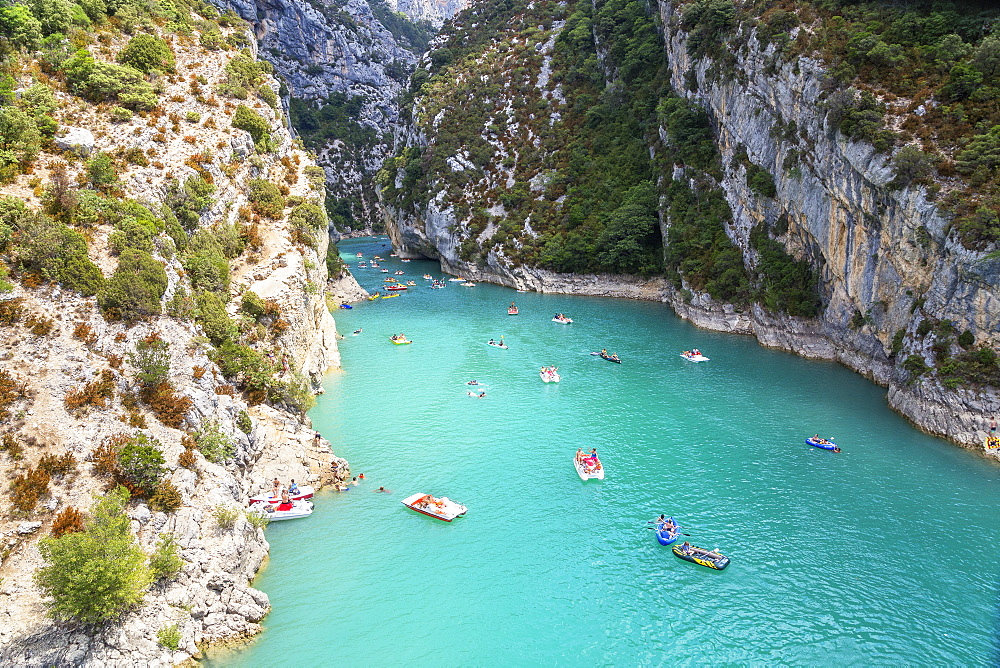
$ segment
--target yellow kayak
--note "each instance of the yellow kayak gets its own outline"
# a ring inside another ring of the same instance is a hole
[[[398,294],[388,294],[390,295],[385,295],[381,296],[381,299],[385,299],[397,297],[400,295]]]
[[[377,292],[367,298],[370,301],[377,300],[380,296],[380,294],[381,293]]]
[[[390,339],[391,340],[393,344],[398,345],[408,344],[412,343],[412,341],[404,339],[393,339],[391,336]]]

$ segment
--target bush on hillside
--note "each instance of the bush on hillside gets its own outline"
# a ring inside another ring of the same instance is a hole
[[[196,322],[201,325],[208,337],[214,345],[219,346],[228,341],[232,341],[238,338],[238,330],[226,312],[225,306],[221,299],[213,292],[200,292],[196,298]]]
[[[98,296],[98,304],[106,318],[132,322],[161,313],[161,300],[168,284],[166,272],[162,264],[146,252],[127,247],[120,255],[117,270],[108,281]]]
[[[152,579],[145,556],[130,533],[130,521],[123,511],[130,494],[124,487],[97,498],[90,517],[85,523],[85,531],[41,539],[38,548],[46,564],[35,574],[35,582],[49,599],[44,602],[52,615],[59,619],[71,619],[87,625],[97,625],[108,621],[142,601],[144,591]]]
[[[95,295],[104,285],[104,278],[99,269],[89,258],[86,240],[82,234],[42,214],[23,216],[19,222],[20,230],[12,250],[12,263],[21,272],[34,273],[44,280],[53,280],[70,289],[75,290],[86,296]]]
[[[228,292],[230,272],[230,267],[223,250],[212,232],[206,229],[200,229],[192,236],[185,250],[183,261],[184,267],[191,281],[193,288],[198,291],[209,291],[215,293],[221,300],[228,300]]]
[[[218,87],[219,93],[240,99],[247,99],[250,91],[255,89],[264,82],[264,75],[272,73],[273,67],[265,61],[256,61],[247,50],[238,54],[227,63],[224,69],[225,79]]]
[[[154,491],[166,472],[162,450],[158,441],[142,434],[137,434],[119,448],[117,455],[117,477],[120,482],[128,487],[133,494],[147,496]]]
[[[140,71],[148,74],[155,71],[170,72],[174,71],[175,59],[174,54],[170,46],[162,39],[153,35],[145,34],[140,34],[131,38],[127,45],[121,50],[117,58],[118,62],[132,67]]]
[[[235,444],[231,438],[222,431],[217,421],[206,421],[195,435],[198,450],[210,461],[220,464],[232,459],[235,453]]]
[[[33,49],[38,47],[42,37],[42,25],[25,4],[10,4],[0,7],[0,34],[7,43],[14,48]]]
[[[92,102],[117,101],[120,106],[136,110],[151,110],[157,105],[158,99],[151,86],[145,80],[142,72],[130,66],[98,61],[85,49],[81,49],[63,65],[68,85],[71,91]]]
[[[252,179],[248,184],[248,190],[247,195],[255,212],[264,217],[275,219],[281,218],[285,204],[285,200],[278,186],[264,179]]]
[[[0,178],[8,180],[15,176],[20,170],[33,162],[40,151],[41,136],[36,119],[21,109],[10,106],[0,107]]]
[[[194,175],[189,177],[182,183],[177,180],[173,180],[168,184],[165,204],[176,217],[183,229],[189,232],[193,231],[199,224],[201,213],[212,204],[211,194],[215,191],[215,186],[207,182],[199,175]]]
[[[149,567],[154,581],[159,581],[172,579],[178,575],[184,566],[184,562],[181,558],[178,543],[172,533],[165,533],[160,536],[156,548],[149,558]]]
[[[167,381],[170,373],[170,355],[169,344],[157,335],[153,334],[142,339],[136,343],[134,352],[129,353],[129,362],[137,368],[136,378],[143,386],[153,386]]]
[[[245,105],[240,104],[237,107],[232,120],[232,126],[246,131],[252,136],[257,151],[266,152],[270,150],[270,125],[266,119],[255,111]]]

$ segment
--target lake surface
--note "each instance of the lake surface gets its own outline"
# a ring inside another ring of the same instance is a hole
[[[320,492],[311,518],[268,526],[271,560],[254,585],[268,593],[273,606],[262,636],[245,650],[214,655],[210,665],[243,666],[566,666],[724,663],[994,665],[1000,662],[1000,565],[1000,469],[970,453],[919,432],[886,407],[885,390],[840,366],[764,349],[751,338],[703,331],[681,321],[662,303],[525,293],[486,284],[431,290],[422,273],[443,277],[437,263],[391,259],[387,238],[342,241],[341,256],[355,267],[357,252],[384,256],[383,266],[419,284],[396,298],[366,302],[336,312],[344,371],[330,375],[312,417],[315,425],[367,480],[349,493]],[[720,573],[677,559],[645,527],[660,512],[675,516],[694,545],[720,549],[733,561]],[[415,491],[447,496],[469,507],[468,514],[449,524],[414,513],[399,502]],[[571,464],[576,447],[599,449],[607,479],[583,483]],[[803,439],[816,433],[834,437],[844,452],[837,454],[806,446]],[[363,286],[374,292],[390,274],[371,268],[352,270]],[[542,384],[537,370],[551,364],[559,366],[560,384]],[[694,365],[677,354],[695,346],[712,360]],[[603,348],[622,356],[621,366],[590,354]],[[485,398],[468,397],[471,378],[483,384]],[[403,331],[413,345],[392,346],[388,336]],[[569,326],[550,321],[557,311],[575,319]],[[508,351],[484,343],[503,335]],[[516,301],[521,314],[507,316],[509,302]],[[371,493],[382,484],[393,494]]]

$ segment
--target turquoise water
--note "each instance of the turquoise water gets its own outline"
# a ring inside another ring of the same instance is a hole
[[[397,666],[622,665],[719,663],[993,665],[1000,661],[997,546],[1000,542],[1000,470],[971,454],[918,432],[886,407],[885,391],[841,367],[763,349],[751,338],[702,331],[678,319],[663,304],[527,293],[486,285],[429,290],[422,274],[442,275],[436,263],[390,260],[385,238],[341,242],[344,260],[381,254],[384,268],[401,269],[419,286],[400,296],[336,311],[344,371],[331,375],[312,417],[317,427],[368,481],[348,493],[320,493],[311,519],[269,526],[270,563],[255,582],[274,605],[259,639],[244,651],[214,657],[212,664],[246,666],[312,666],[326,664]],[[644,526],[661,512],[676,516],[695,545],[719,549],[733,560],[721,573],[677,560]],[[468,506],[469,514],[449,524],[410,512],[399,501],[415,491],[448,496]],[[608,474],[604,481],[581,482],[571,464],[577,446],[598,448]],[[802,439],[817,432],[837,438],[842,454],[807,447]],[[695,365],[677,357],[680,349],[698,346],[712,361]],[[370,268],[353,271],[370,291],[388,275]],[[558,365],[563,382],[543,385],[537,370],[548,363]],[[602,348],[621,354],[623,365],[612,364],[588,354]],[[469,379],[485,384],[486,398],[467,397]],[[387,337],[404,331],[414,344],[394,347]],[[491,349],[484,341],[503,334],[510,350]],[[576,320],[571,326],[550,322],[557,310]],[[514,299],[521,315],[505,314]],[[371,493],[381,484],[393,494]]]

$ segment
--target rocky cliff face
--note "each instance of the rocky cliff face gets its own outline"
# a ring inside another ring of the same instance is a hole
[[[399,119],[397,101],[423,45],[416,37],[427,29],[419,29],[394,15],[382,0],[367,0],[296,2],[281,0],[218,0],[217,6],[232,9],[254,26],[263,59],[270,61],[288,88],[288,94],[318,107],[339,103],[330,97],[337,93],[363,101],[350,123],[371,132],[361,141],[343,136],[322,139],[315,147],[318,163],[325,169],[330,196],[345,202],[341,210],[348,213],[335,232],[351,233],[351,228],[369,229],[377,218],[372,178],[392,149],[392,132]],[[414,2],[405,0],[390,7],[416,21],[431,21],[436,27],[466,4],[457,0]]]
[[[866,144],[847,141],[828,121],[822,88],[824,64],[807,56],[785,61],[750,28],[729,63],[689,56],[689,36],[680,27],[678,2],[663,0],[658,5],[672,89],[708,111],[724,166],[718,183],[734,215],[725,232],[740,249],[749,270],[759,259],[750,239],[751,229],[763,223],[795,258],[806,259],[819,273],[824,309],[818,319],[794,318],[756,306],[740,310],[689,288],[679,292],[666,282],[642,281],[625,276],[578,276],[549,272],[515,262],[494,248],[474,260],[462,259],[463,239],[487,239],[497,231],[493,225],[472,230],[467,211],[477,206],[502,217],[505,210],[494,194],[507,155],[523,159],[525,146],[534,139],[482,131],[482,139],[495,145],[497,152],[483,178],[456,197],[443,174],[416,213],[398,209],[398,197],[385,202],[386,226],[401,256],[439,258],[448,271],[525,289],[633,296],[668,301],[680,315],[704,327],[757,336],[763,345],[792,350],[809,357],[837,360],[889,388],[890,404],[927,431],[981,450],[989,415],[1000,410],[994,391],[950,391],[934,378],[914,379],[900,362],[913,354],[933,366],[935,337],[920,328],[920,322],[950,321],[958,332],[968,330],[979,344],[996,345],[998,336],[1000,261],[961,247],[923,188],[890,188],[894,174],[887,157]],[[543,56],[541,62],[520,63],[534,81],[537,97],[549,101],[535,113],[557,124],[564,101],[548,76],[547,54],[552,45],[541,34],[535,52]],[[416,100],[413,116],[416,122],[401,133],[403,145],[437,150],[437,128],[448,121],[445,110],[428,122],[436,107],[426,98]],[[774,178],[774,197],[759,196],[748,187],[746,159]],[[453,171],[466,169],[469,155],[458,153],[447,159]],[[395,189],[403,188],[404,168],[391,173]],[[664,238],[673,221],[662,215]],[[493,195],[474,202],[476,189]],[[672,139],[661,129],[660,139],[668,144]],[[951,352],[961,352],[952,340]]]
[[[91,298],[53,287],[19,285],[3,296],[5,308],[17,302],[22,317],[6,321],[0,343],[0,358],[22,392],[7,407],[0,469],[7,480],[45,455],[73,455],[76,463],[70,473],[55,475],[34,512],[14,512],[5,505],[0,528],[0,664],[30,666],[69,665],[170,666],[199,655],[198,645],[254,635],[270,606],[266,595],[249,585],[269,550],[263,531],[244,519],[247,496],[262,492],[273,477],[321,484],[330,477],[330,444],[315,441],[307,419],[297,412],[264,404],[252,405],[235,391],[209,356],[205,332],[188,318],[157,317],[133,327],[103,319]],[[37,541],[50,532],[54,516],[69,505],[85,511],[110,481],[93,467],[94,451],[109,438],[139,433],[161,445],[170,481],[180,493],[181,507],[173,512],[156,512],[143,500],[132,501],[127,510],[139,545],[148,553],[167,532],[176,538],[184,564],[179,577],[149,589],[141,606],[97,631],[46,619],[43,596],[31,577],[42,563]],[[202,213],[201,226],[238,222],[250,209],[244,186],[253,177],[286,184],[289,197],[322,202],[308,175],[309,158],[295,146],[275,111],[259,101],[248,102],[270,124],[275,151],[255,156],[249,133],[231,127],[235,104],[190,97],[188,79],[199,77],[213,91],[233,51],[205,52],[194,39],[174,42],[179,67],[186,75],[165,83],[161,112],[166,117],[201,116],[198,124],[157,127],[159,116],[139,117],[111,126],[106,113],[62,95],[63,110],[71,110],[80,136],[89,133],[90,149],[119,155],[132,148],[150,149],[150,135],[158,133],[150,153],[163,163],[127,166],[120,176],[123,196],[137,198],[155,211],[166,194],[168,180],[202,173],[215,184],[215,205]],[[288,327],[273,340],[278,377],[291,379],[296,372],[315,380],[339,363],[334,322],[325,304],[327,235],[320,235],[313,247],[295,241],[286,209],[277,220],[261,224],[258,249],[233,260],[230,315],[237,316],[239,294],[249,289],[278,305]],[[135,368],[129,356],[137,342],[155,332],[167,345],[170,355],[169,380],[179,395],[192,400],[178,428],[166,426],[144,405],[133,401]],[[235,447],[232,458],[215,464],[194,450],[193,463],[180,466],[183,438],[212,421]],[[108,399],[87,409],[70,409],[66,396],[104,375],[114,380]],[[39,205],[28,178],[45,177],[62,159],[58,154],[40,156],[33,176],[23,175],[1,191]],[[169,283],[164,303],[190,282],[179,260],[161,243],[154,257],[166,266]],[[115,264],[106,247],[111,225],[95,225],[89,231],[93,259],[107,271]],[[165,648],[157,633],[174,625],[181,636],[176,651]],[[219,507],[233,513],[231,524],[220,519]],[[77,161],[69,167],[73,179],[85,168]],[[21,443],[24,451],[19,459],[8,443]],[[219,147],[219,151],[202,153],[203,146]]]

